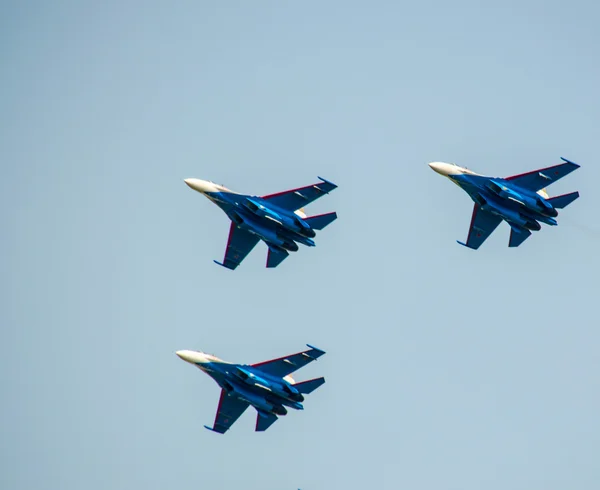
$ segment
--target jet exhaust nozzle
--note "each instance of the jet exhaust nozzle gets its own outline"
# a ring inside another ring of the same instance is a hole
[[[273,405],[272,412],[273,413],[277,415],[283,416],[287,415],[288,412],[286,408],[281,405]]]
[[[542,214],[543,214],[550,217],[554,217],[558,216],[558,212],[547,200],[540,196],[537,199],[538,204],[541,206],[542,210]]]
[[[526,228],[532,231],[538,231],[542,228],[541,227],[540,223],[534,220],[530,220],[525,223],[525,228]]]
[[[284,241],[282,244],[282,248],[283,248],[288,251],[296,252],[299,249],[298,244],[293,241]]]
[[[299,231],[300,234],[309,238],[313,238],[316,236],[316,232],[302,219],[298,217],[295,217],[295,223],[297,224]]]

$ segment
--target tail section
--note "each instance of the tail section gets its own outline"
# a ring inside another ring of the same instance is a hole
[[[278,266],[282,261],[286,259],[289,255],[286,250],[280,249],[282,250],[273,249],[269,247],[268,251],[266,267],[269,268],[274,268]]]
[[[511,230],[509,242],[509,247],[517,247],[522,244],[525,240],[531,236],[531,232],[527,229],[522,229],[518,231],[511,227]]]
[[[567,206],[579,197],[579,192],[575,192],[563,195],[553,197],[548,200],[554,208],[561,209]]]
[[[330,213],[309,217],[305,218],[304,220],[312,229],[317,230],[321,230],[327,226],[332,222],[337,219],[337,213],[335,212]]]
[[[300,393],[305,394],[309,394],[325,383],[324,377],[308,380],[300,383],[296,383],[294,386]]]
[[[271,413],[264,412],[257,410],[257,417],[256,422],[255,431],[260,431],[262,432],[267,430],[272,424],[278,420],[277,416]]]

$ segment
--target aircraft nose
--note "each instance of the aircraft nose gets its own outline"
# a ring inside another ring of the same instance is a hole
[[[449,171],[449,165],[445,163],[441,162],[432,162],[428,164],[431,169],[435,171],[435,172],[445,176],[448,176],[450,172]]]
[[[218,190],[213,183],[204,180],[193,178],[184,179],[185,184],[192,189],[196,191],[204,194],[210,192],[218,192]]]
[[[190,353],[190,351],[184,350],[180,350],[175,352],[178,357],[187,362],[193,362]]]
[[[431,169],[439,173],[440,171],[440,166],[439,162],[432,162],[428,164]]]

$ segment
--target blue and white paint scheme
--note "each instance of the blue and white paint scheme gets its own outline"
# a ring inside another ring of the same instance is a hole
[[[183,350],[175,352],[181,359],[195,366],[213,378],[222,390],[213,427],[204,426],[210,430],[223,434],[230,428],[250,405],[257,409],[256,431],[266,431],[279,417],[287,414],[287,407],[297,410],[303,410],[304,395],[311,393],[326,381],[323,377],[297,383],[291,378],[292,373],[325,354],[325,352],[308,344],[308,350],[287,356],[251,365],[228,363],[213,355],[191,350]]]
[[[517,247],[531,235],[531,231],[539,231],[542,223],[552,226],[557,225],[558,209],[564,208],[580,196],[578,191],[550,198],[545,188],[577,169],[579,165],[561,157],[564,163],[550,167],[504,178],[496,178],[479,175],[466,168],[451,163],[433,162],[429,165],[434,171],[446,177],[466,191],[475,203],[467,241],[458,243],[472,249],[478,249],[504,219],[511,227],[509,247]]]
[[[311,247],[315,246],[315,230],[323,229],[337,218],[336,212],[307,217],[302,208],[322,196],[336,189],[336,185],[319,177],[321,183],[260,197],[236,193],[225,187],[209,181],[191,178],[183,180],[189,187],[205,196],[220,207],[232,221],[224,259],[222,263],[215,261],[218,265],[233,270],[240,264],[261,239],[268,245],[267,268],[273,268],[280,264],[290,253],[298,250],[298,243]]]

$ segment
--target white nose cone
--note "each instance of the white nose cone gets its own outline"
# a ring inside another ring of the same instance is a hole
[[[176,351],[176,355],[179,357],[183,360],[190,363],[195,363],[198,356],[198,353],[193,351],[185,350],[179,350],[181,351]]]
[[[445,176],[454,175],[461,172],[457,172],[457,167],[451,164],[442,162],[430,162],[429,165],[431,169],[440,174]]]
[[[183,181],[192,189],[203,194],[211,192],[214,193],[219,192],[219,189],[211,182],[199,179],[192,178],[188,178]]]

